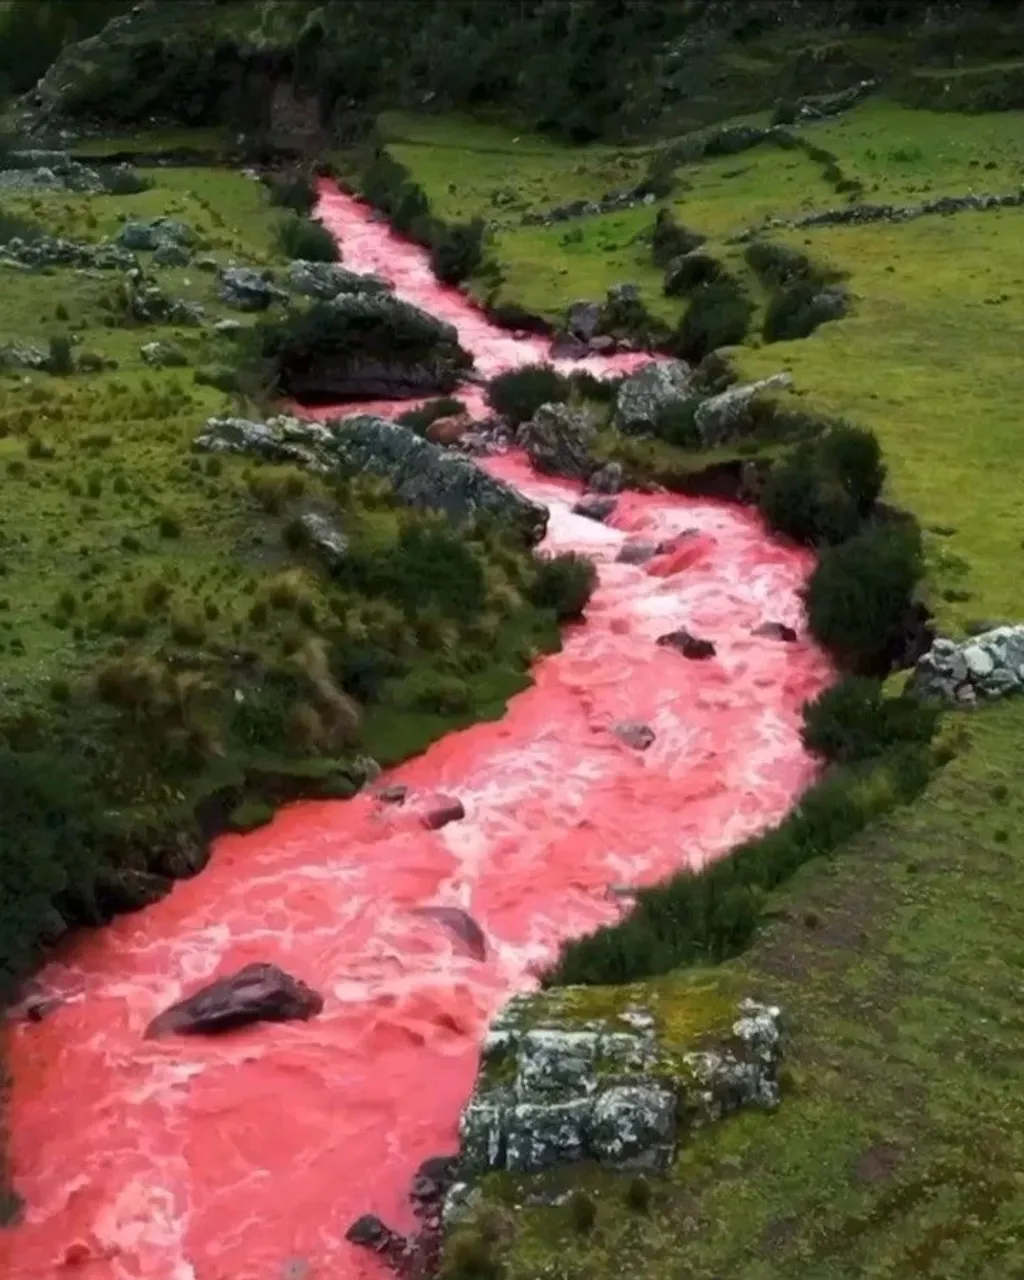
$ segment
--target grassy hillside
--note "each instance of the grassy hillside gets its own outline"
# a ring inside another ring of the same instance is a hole
[[[501,1210],[489,1222],[509,1280],[603,1276],[683,1280],[852,1277],[1001,1277],[1024,1267],[1024,1193],[1019,1182],[1023,1029],[1015,990],[1024,888],[1024,799],[1014,762],[1024,708],[1011,704],[947,715],[946,733],[957,754],[924,796],[826,863],[812,864],[774,905],[772,925],[730,973],[742,988],[785,1004],[792,1030],[786,1096],[777,1115],[737,1118],[681,1152],[671,1178],[655,1185],[649,1212],[629,1209],[624,1179],[575,1168],[543,1178],[491,1177],[486,1192]],[[890,470],[887,497],[917,514],[927,531],[930,600],[942,630],[959,636],[986,622],[1020,619],[1018,564],[1024,542],[1023,462],[1017,407],[1024,388],[1024,214],[1016,209],[776,233],[774,238],[848,274],[853,313],[800,341],[767,343],[755,333],[734,355],[750,376],[791,370],[799,406],[841,414],[878,432]],[[495,222],[492,247],[504,274],[500,297],[557,318],[570,298],[599,295],[613,280],[635,280],[651,306],[677,315],[680,302],[664,298],[644,239],[660,205],[540,228],[525,227],[493,198],[498,188],[533,209],[606,190],[610,172],[635,173],[645,155],[596,147],[567,155],[533,137],[446,120],[414,121],[385,120],[392,147],[441,208],[462,219],[480,213]],[[1024,130],[1020,113],[941,115],[878,99],[805,131],[874,202],[912,203],[933,195],[1016,191],[1024,178]],[[765,300],[731,236],[768,216],[787,219],[846,203],[805,152],[766,147],[680,167],[669,204]],[[566,1208],[535,1203],[581,1181],[598,1199],[597,1226],[581,1235]],[[638,993],[670,1020],[679,1015],[670,992],[655,985]],[[450,1274],[463,1275],[456,1248]]]

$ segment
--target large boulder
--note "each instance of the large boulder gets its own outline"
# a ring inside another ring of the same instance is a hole
[[[197,450],[252,455],[275,461],[286,461],[321,474],[362,472],[389,480],[398,496],[412,506],[440,511],[456,522],[486,512],[511,523],[530,544],[541,541],[547,529],[548,509],[524,497],[511,485],[484,472],[468,458],[427,441],[399,423],[371,415],[356,415],[323,423],[282,416],[261,422],[236,417],[210,418],[193,444]]]
[[[145,1037],[153,1038],[168,1034],[218,1033],[260,1021],[306,1020],[322,1011],[323,998],[304,983],[271,964],[252,963],[232,975],[217,979],[191,996],[172,1005],[149,1024]]]
[[[296,259],[291,262],[288,269],[288,284],[292,291],[301,295],[328,301],[343,293],[387,293],[392,287],[389,282],[376,275],[357,273],[336,263]]]
[[[185,248],[191,247],[196,241],[196,234],[186,223],[166,217],[159,217],[151,220],[128,220],[119,231],[116,241],[124,248],[135,251],[155,251],[166,245],[173,245]]]
[[[418,398],[453,391],[461,375],[472,365],[472,356],[461,347],[456,328],[390,293],[339,293],[334,299],[291,314],[278,323],[261,326],[262,353],[274,362],[280,387],[304,402],[328,403],[355,400]]]
[[[227,267],[220,271],[218,281],[218,293],[224,304],[237,310],[248,312],[266,311],[275,301],[287,301],[287,294],[276,286],[268,274],[255,268],[241,267]]]
[[[1003,625],[981,633],[962,643],[943,638],[935,639],[929,650],[918,659],[909,687],[924,698],[951,703],[969,703],[1001,697],[1024,689],[1024,625]]]
[[[578,300],[571,304],[566,315],[566,332],[585,343],[597,335],[600,323],[602,307],[600,303],[588,300]]]
[[[542,473],[576,479],[584,479],[594,469],[590,451],[597,434],[595,426],[587,414],[560,403],[549,403],[541,406],[529,421],[521,425],[517,434],[518,441],[525,450],[533,466]]]
[[[689,365],[681,361],[671,360],[649,363],[623,381],[618,390],[614,413],[614,425],[622,432],[635,434],[648,433],[655,429],[659,415],[669,405],[683,401],[691,394],[692,372]]]
[[[790,388],[794,382],[790,373],[782,372],[751,383],[732,387],[708,398],[698,405],[694,414],[694,424],[704,447],[713,448],[749,434],[752,427],[752,407],[758,396],[765,392]]]

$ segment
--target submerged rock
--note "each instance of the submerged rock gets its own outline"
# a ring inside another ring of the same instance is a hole
[[[684,628],[680,628],[673,631],[659,636],[656,642],[659,646],[674,648],[685,657],[692,660],[705,660],[715,656],[716,650],[714,643],[708,640],[694,636]]]
[[[465,816],[464,804],[457,798],[443,795],[434,797],[427,803],[422,815],[422,823],[430,830],[438,830],[452,822],[462,820]]]
[[[925,698],[952,703],[969,703],[1001,697],[1024,689],[1024,625],[1004,625],[982,632],[959,644],[946,638],[936,639],[928,650],[917,661],[910,684],[911,689]]]
[[[611,732],[626,745],[640,751],[646,750],[654,741],[656,736],[654,730],[647,724],[637,721],[621,721],[611,726]]]
[[[596,428],[587,414],[560,403],[542,405],[529,421],[523,424],[517,434],[518,441],[525,450],[533,466],[542,473],[576,479],[583,479],[594,469],[590,452],[597,435]]]
[[[586,495],[577,501],[572,508],[572,513],[584,516],[599,522],[604,522],[613,514],[617,505],[617,500],[615,496],[593,494],[595,495]]]
[[[415,914],[436,920],[448,929],[464,944],[471,955],[477,960],[485,961],[487,953],[486,936],[475,920],[462,908],[443,906],[428,906],[414,909]]]
[[[620,431],[636,434],[654,431],[659,415],[663,409],[688,397],[691,391],[692,375],[690,367],[682,361],[664,361],[647,364],[623,381],[618,391],[614,413],[614,424]]]
[[[619,494],[624,486],[624,472],[621,464],[613,461],[605,464],[591,474],[587,484],[588,491],[596,493],[611,494]]]
[[[252,963],[234,974],[214,981],[191,996],[171,1006],[149,1024],[145,1037],[153,1038],[168,1034],[218,1033],[260,1021],[306,1020],[322,1011],[323,998],[308,986],[272,964]]]
[[[660,544],[656,542],[638,538],[629,538],[621,547],[616,557],[616,562],[634,565],[640,565],[655,557],[660,551]]]
[[[787,643],[794,643],[798,637],[795,629],[783,623],[775,621],[766,621],[753,629],[752,634],[758,637],[778,640]]]

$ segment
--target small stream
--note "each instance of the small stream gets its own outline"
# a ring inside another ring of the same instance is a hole
[[[381,806],[370,797],[292,805],[256,833],[220,838],[208,869],[155,905],[81,938],[45,968],[40,983],[61,1005],[40,1023],[10,1024],[10,1154],[25,1209],[23,1226],[0,1235],[0,1275],[11,1280],[364,1280],[381,1276],[380,1264],[343,1240],[352,1219],[371,1211],[400,1229],[414,1225],[406,1194],[420,1161],[456,1149],[458,1115],[473,1086],[479,1043],[491,1017],[512,993],[529,989],[565,940],[614,919],[618,909],[608,885],[650,883],[682,867],[697,868],[785,814],[815,772],[799,737],[801,705],[828,682],[830,664],[806,636],[798,592],[812,564],[809,553],[773,541],[750,511],[671,495],[624,494],[608,527],[571,513],[580,486],[535,475],[521,457],[506,454],[484,465],[551,509],[546,549],[583,551],[597,559],[601,578],[584,623],[567,630],[563,651],[536,664],[534,686],[511,701],[505,718],[450,735],[386,777],[424,795],[441,792],[461,798],[467,816],[437,832],[425,831],[412,810]],[[499,332],[457,291],[438,285],[421,250],[395,237],[362,206],[325,182],[318,212],[343,245],[346,266],[389,276],[398,293],[455,325],[483,375],[548,357],[548,342]],[[202,982],[253,961],[275,962],[324,994],[325,1011],[309,1023],[258,1026],[220,1038],[142,1039],[150,1018]],[[490,940],[487,962],[474,961],[446,930],[411,910],[431,903],[468,909]],[[682,551],[635,568],[614,561],[627,535],[663,539],[696,528]],[[655,644],[656,636],[681,625],[715,641],[716,658],[695,663]],[[658,736],[643,754],[625,746],[607,730],[623,718],[647,722]],[[770,619],[799,629],[795,645],[752,636],[752,628]],[[630,369],[642,356],[581,361],[594,372]]]

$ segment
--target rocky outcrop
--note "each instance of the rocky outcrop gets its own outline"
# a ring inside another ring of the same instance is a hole
[[[200,451],[248,454],[276,461],[287,461],[325,475],[335,471],[362,472],[388,479],[401,499],[416,507],[441,511],[457,522],[484,511],[511,523],[529,543],[539,542],[547,529],[548,509],[522,496],[514,487],[485,473],[469,459],[423,439],[404,426],[372,415],[358,415],[321,424],[283,416],[260,422],[230,417],[209,419],[193,445]]]
[[[620,493],[624,486],[624,471],[621,463],[613,461],[607,463],[600,467],[590,475],[587,484],[588,491],[595,493],[613,495]]]
[[[794,381],[789,373],[782,372],[751,383],[732,387],[701,402],[694,411],[694,423],[703,447],[712,448],[732,441],[750,432],[751,424],[751,407],[757,397],[767,391],[789,389]]]
[[[524,448],[533,466],[541,473],[576,479],[583,479],[594,469],[590,451],[597,437],[596,428],[587,414],[561,403],[550,403],[540,407],[529,421],[521,425],[517,434],[518,443]]]
[[[689,1045],[672,1044],[659,1033],[657,1020],[648,1010],[627,1005],[618,1015],[576,1023],[545,1013],[546,996],[513,1000],[492,1027],[484,1043],[480,1078],[461,1120],[460,1187],[453,1188],[454,1197],[464,1193],[466,1179],[491,1170],[530,1172],[588,1158],[611,1168],[661,1170],[667,1168],[684,1133],[744,1106],[773,1107],[779,1102],[778,1068],[781,1055],[780,1010],[747,999],[696,1035]]]
[[[349,542],[344,533],[330,517],[318,512],[306,512],[299,517],[299,522],[304,535],[309,544],[330,567],[339,567],[344,561],[348,552]]]
[[[132,168],[126,164],[89,166],[72,159],[68,152],[37,150],[18,150],[0,154],[0,192],[15,194],[64,191],[93,194],[126,194],[143,190],[150,185]]]
[[[649,363],[622,382],[617,394],[614,413],[614,424],[621,432],[634,434],[654,431],[659,414],[668,406],[689,397],[692,383],[692,372],[689,366],[680,360]]]
[[[940,638],[917,661],[909,687],[923,697],[950,703],[970,704],[1015,693],[1024,689],[1024,625],[1005,625],[983,632],[962,643]]]
[[[140,267],[134,267],[126,273],[120,289],[118,301],[125,315],[140,324],[161,323],[189,326],[197,326],[201,324],[205,315],[203,305],[167,295],[156,283],[146,279]]]
[[[167,246],[175,246],[188,249],[193,246],[197,239],[196,234],[189,225],[179,220],[166,217],[159,217],[151,220],[128,220],[118,233],[117,243],[129,250],[154,252]]]
[[[296,293],[328,302],[343,293],[385,293],[391,291],[392,285],[381,277],[371,274],[361,274],[334,263],[296,259],[290,263],[288,271],[288,287]]]
[[[137,266],[135,254],[112,243],[86,244],[58,237],[42,236],[28,240],[16,236],[0,245],[0,260],[29,267],[68,266],[84,270],[114,270],[127,271]]]
[[[271,964],[255,963],[246,966],[233,975],[216,980],[189,997],[171,1006],[149,1024],[145,1037],[153,1038],[168,1034],[218,1033],[260,1021],[306,1020],[322,1011],[323,998],[305,984]]]
[[[287,301],[287,294],[274,284],[270,273],[247,267],[228,267],[221,270],[218,280],[218,295],[225,305],[244,312],[257,312],[267,310],[274,302]]]
[[[141,359],[147,364],[154,368],[170,368],[187,366],[188,360],[184,352],[175,344],[160,340],[155,340],[140,347],[139,352]]]

